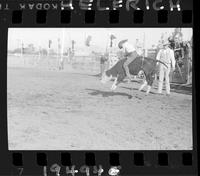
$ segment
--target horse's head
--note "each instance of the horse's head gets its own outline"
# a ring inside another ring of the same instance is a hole
[[[107,71],[103,73],[101,80],[101,83],[105,84],[106,83],[112,79],[112,73],[111,75],[109,70],[107,70]]]

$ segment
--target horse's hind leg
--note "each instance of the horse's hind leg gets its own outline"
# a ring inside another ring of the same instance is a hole
[[[147,84],[147,82],[146,79],[139,89],[139,91],[143,90],[143,89]]]
[[[151,89],[151,86],[149,85],[148,84],[146,94],[148,95]]]
[[[146,95],[148,95],[151,89],[154,79],[154,75],[150,75],[152,76],[147,80],[148,84],[147,82],[147,88]]]

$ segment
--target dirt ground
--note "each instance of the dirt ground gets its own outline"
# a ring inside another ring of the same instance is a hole
[[[113,92],[110,91],[111,82],[105,85],[101,84],[98,77],[87,74],[69,73],[61,71],[44,71],[38,69],[18,68],[8,68],[8,124],[9,150],[188,150],[192,149],[192,98],[191,93],[183,92],[172,92],[170,97],[167,97],[163,91],[163,95],[156,94],[156,89],[152,89],[152,93],[147,96],[142,92],[138,91],[140,84],[135,82],[129,84],[123,83]]]

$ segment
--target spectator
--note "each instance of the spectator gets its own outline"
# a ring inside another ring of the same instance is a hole
[[[171,69],[171,64],[172,66],[172,70],[175,70],[175,61],[174,54],[173,50],[169,48],[169,44],[171,44],[167,41],[165,41],[163,45],[163,49],[160,50],[157,55],[156,59],[161,61],[167,65],[167,68],[165,65],[161,64],[159,66],[159,76],[158,93],[160,94],[162,93],[163,83],[163,82],[165,78],[166,90],[167,95],[170,95],[170,87],[169,76]]]

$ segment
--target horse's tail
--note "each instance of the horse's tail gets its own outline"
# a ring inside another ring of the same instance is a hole
[[[155,61],[158,62],[162,64],[166,67],[168,68],[168,67],[164,62],[157,60]]]

